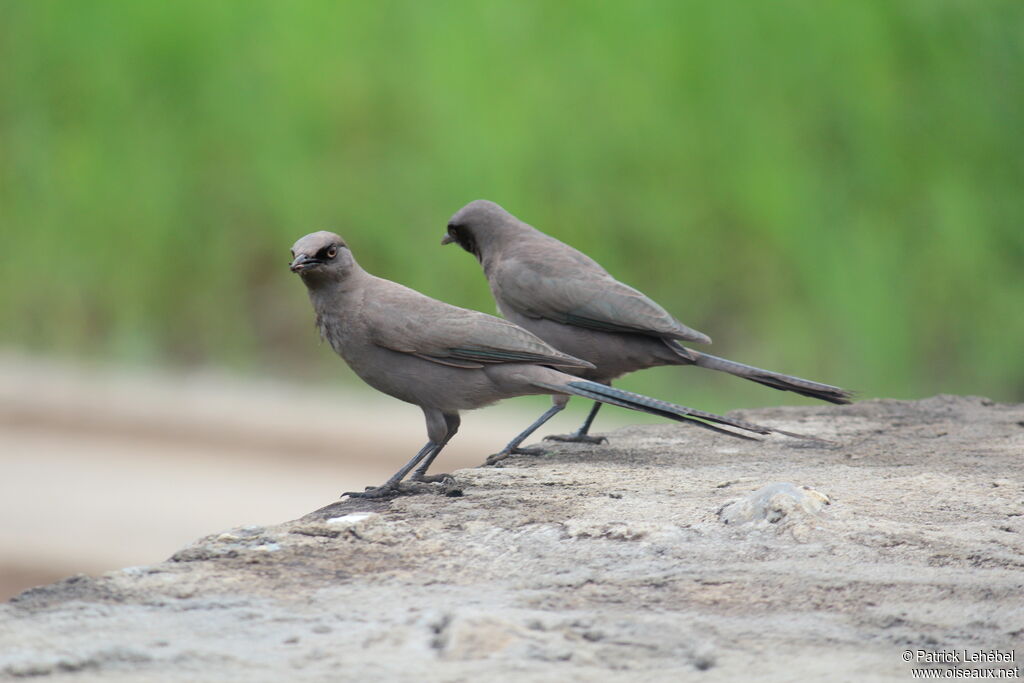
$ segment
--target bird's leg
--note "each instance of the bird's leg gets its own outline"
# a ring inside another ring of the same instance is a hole
[[[353,498],[378,498],[395,496],[403,494],[400,484],[407,474],[423,459],[434,454],[442,448],[443,444],[439,445],[432,441],[428,441],[426,445],[405,465],[383,484],[377,487],[368,487],[362,492],[346,492],[341,495]]]
[[[554,404],[533,423],[510,441],[501,451],[488,457],[483,465],[492,465],[505,459],[513,454],[540,455],[544,453],[544,449],[531,449],[518,447],[522,442],[557,413],[564,409],[567,401],[559,401]]]
[[[422,463],[409,478],[413,481],[427,483],[434,483],[452,479],[451,475],[444,473],[429,476],[425,474],[437,456],[457,432],[461,423],[460,416],[456,413],[443,413],[431,410],[429,416],[426,409],[424,409],[428,427],[428,436],[440,444]],[[439,421],[438,416],[442,417]]]
[[[434,460],[447,443],[451,436],[447,440],[436,449],[416,470],[410,478],[411,481],[426,483],[434,483],[443,481],[447,479],[451,479],[451,475],[446,473],[442,473],[434,475],[425,475]]]
[[[595,402],[591,410],[580,428],[574,433],[563,435],[549,435],[544,437],[545,440],[551,440],[563,442],[577,442],[594,444],[598,444],[607,442],[607,438],[602,436],[590,436],[588,432],[602,404],[599,402]]]

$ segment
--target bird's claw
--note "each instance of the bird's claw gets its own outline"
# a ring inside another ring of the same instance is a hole
[[[575,433],[562,435],[554,434],[545,436],[543,440],[548,440],[562,442],[569,442],[593,444],[595,445],[600,444],[607,443],[608,439],[603,436],[597,436]]]
[[[461,495],[461,491],[456,494],[451,493],[458,489],[456,481],[449,473],[432,475],[414,474],[406,481],[395,484],[386,484],[379,486],[370,486],[361,492],[344,492],[341,497],[368,499],[378,499],[420,494],[439,490],[429,484],[441,484],[440,491],[447,495]]]
[[[371,499],[376,499],[394,497],[402,494],[401,490],[395,486],[381,485],[383,486],[368,486],[363,492],[345,492],[341,494],[341,497]]]
[[[368,486],[363,492],[348,492],[341,494],[350,498],[375,499],[390,498],[405,495],[412,495],[426,491],[426,487],[408,483],[399,483],[391,485],[387,484],[379,486]]]

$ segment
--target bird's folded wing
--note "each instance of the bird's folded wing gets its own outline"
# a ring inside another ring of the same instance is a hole
[[[370,323],[372,341],[379,346],[439,363],[456,367],[479,368],[486,364],[524,362],[565,367],[593,367],[589,363],[558,351],[525,329],[497,317],[449,305],[406,288],[377,293],[373,300],[364,303],[364,315]]]
[[[503,263],[492,279],[502,303],[529,317],[543,318],[580,327],[615,332],[637,332],[674,339],[693,341],[709,341],[705,335],[681,323],[659,305],[639,291],[616,280],[601,269],[588,269],[579,264],[566,262],[563,269],[552,269],[549,264],[541,264],[518,259]]]

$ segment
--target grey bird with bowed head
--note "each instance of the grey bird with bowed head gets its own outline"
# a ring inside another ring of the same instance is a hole
[[[499,309],[505,318],[522,326],[556,348],[593,364],[592,368],[574,368],[566,371],[603,385],[632,371],[663,365],[694,365],[727,373],[777,389],[840,404],[850,403],[851,394],[840,388],[743,364],[687,348],[682,342],[711,343],[710,337],[681,323],[658,304],[634,288],[617,281],[593,259],[516,218],[494,202],[479,200],[469,203],[451,217],[442,244],[456,243],[479,259]],[[601,403],[596,403],[583,424],[573,435],[547,437],[569,441],[599,442],[604,438],[587,435]],[[537,453],[533,450],[518,448],[525,436],[521,435],[492,458],[492,462],[514,452]],[[558,411],[550,410],[523,433],[528,435]]]
[[[565,404],[570,394],[686,422],[742,438],[748,438],[710,423],[719,423],[761,435],[772,432],[768,428],[683,407],[587,381],[554,368],[583,372],[593,368],[590,363],[557,350],[523,328],[500,318],[449,305],[396,283],[369,274],[359,266],[345,242],[336,234],[320,231],[301,237],[292,248],[291,270],[300,275],[307,288],[320,334],[362,379],[375,389],[423,409],[429,442],[383,485],[348,496],[381,497],[402,493],[401,482],[411,471],[413,481],[436,481],[447,475],[426,476],[429,466],[460,427],[460,411],[483,407],[512,396],[553,394],[556,406]]]

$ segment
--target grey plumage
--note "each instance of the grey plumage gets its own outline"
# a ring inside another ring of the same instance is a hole
[[[460,411],[486,406],[507,397],[536,394],[554,394],[556,406],[563,405],[570,395],[582,396],[740,436],[714,425],[721,424],[758,434],[772,432],[768,428],[679,406],[588,381],[556,368],[582,373],[592,370],[592,364],[557,350],[533,334],[507,320],[452,306],[390,281],[372,275],[360,267],[342,238],[330,232],[317,232],[298,239],[292,250],[291,270],[299,274],[306,285],[321,335],[361,378],[373,388],[423,409],[429,442],[384,485],[353,495],[378,496],[397,493],[402,479],[417,467],[412,478],[422,482],[432,461],[459,429]]]
[[[590,257],[521,221],[493,202],[478,199],[457,211],[450,220],[442,244],[457,243],[479,259],[502,316],[526,328],[556,348],[593,364],[594,368],[574,368],[566,371],[603,384],[633,371],[663,365],[694,365],[724,372],[774,388],[841,404],[850,402],[851,393],[840,388],[731,361],[688,348],[682,342],[710,343],[710,337],[681,323],[666,310],[639,291],[614,279],[606,270]],[[570,440],[594,440],[586,435],[597,409],[596,404],[586,423]],[[513,441],[502,453],[514,451],[519,445]]]

